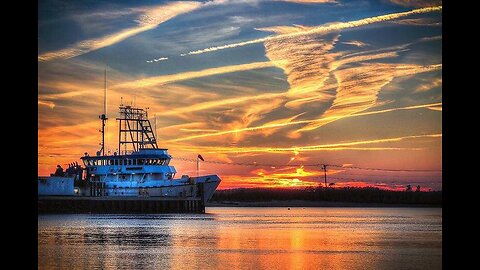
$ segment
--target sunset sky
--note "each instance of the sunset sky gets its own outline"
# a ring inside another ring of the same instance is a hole
[[[194,160],[199,153],[208,161],[224,163],[270,164],[275,166],[245,166],[227,164],[201,163],[200,174],[217,174],[223,179],[219,189],[243,187],[305,187],[323,183],[323,172],[317,164],[340,165],[328,167],[328,181],[336,186],[373,186],[390,189],[403,189],[408,184],[421,186],[423,190],[442,190],[442,1],[383,0],[373,1],[316,0],[119,1],[71,1],[46,0],[39,2],[38,41],[38,174],[49,175],[59,163],[64,167],[87,152],[93,154],[100,149],[101,123],[98,117],[103,111],[104,70],[107,69],[108,106],[107,147],[111,154],[117,150],[118,108],[121,102],[149,109],[150,120],[156,118],[159,147],[168,148],[179,175],[196,175]],[[413,171],[362,170],[351,167],[388,169]]]

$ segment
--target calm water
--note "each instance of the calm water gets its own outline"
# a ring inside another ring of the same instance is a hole
[[[38,257],[39,269],[57,268],[78,269],[136,269],[140,268],[161,269],[386,269],[441,269],[442,241],[442,210],[438,208],[301,208],[227,208],[214,207],[206,209],[207,214],[119,215],[38,215]]]

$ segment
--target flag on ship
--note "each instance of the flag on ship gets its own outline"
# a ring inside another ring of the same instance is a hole
[[[204,161],[204,158],[199,154],[198,153],[198,158],[203,161]]]

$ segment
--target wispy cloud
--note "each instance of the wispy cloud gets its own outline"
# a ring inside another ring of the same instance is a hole
[[[334,73],[339,85],[336,96],[331,107],[324,113],[322,117],[333,117],[337,120],[352,114],[359,113],[375,106],[379,91],[397,77],[412,75],[424,72],[441,69],[442,64],[427,66],[423,66],[410,64],[410,65],[405,64],[399,65],[397,64],[365,63],[357,67],[347,68],[335,71]],[[297,130],[292,134],[297,134],[301,132],[309,131],[321,127],[330,121],[323,122],[311,123]]]
[[[300,96],[303,98],[310,97],[311,94],[318,96],[318,92],[324,85],[329,76],[330,70],[335,58],[338,54],[329,52],[334,48],[334,44],[338,41],[338,34],[321,40],[306,36],[294,38],[287,38],[265,41],[266,56],[274,63],[286,73],[290,87],[288,91],[288,95],[296,97]],[[296,103],[297,107],[302,103]]]
[[[73,45],[63,49],[44,53],[38,56],[38,61],[48,61],[58,59],[67,59],[81,55],[102,48],[107,47],[122,41],[130,37],[155,28],[160,24],[178,15],[189,12],[198,8],[202,5],[199,2],[184,1],[186,2],[173,2],[163,5],[145,8],[137,21],[137,26],[121,30],[121,31],[102,37],[81,41]]]
[[[341,42],[342,44],[355,46],[358,47],[363,47],[368,46],[368,44],[357,40],[352,40],[348,41],[345,41]]]
[[[418,87],[414,90],[417,92],[425,92],[430,90],[434,88],[442,86],[442,78],[433,78],[428,81],[417,86]]]

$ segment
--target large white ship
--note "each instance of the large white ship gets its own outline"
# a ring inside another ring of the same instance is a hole
[[[39,177],[38,184],[38,193],[39,197],[63,196],[108,198],[129,199],[138,198],[179,199],[186,198],[199,199],[203,202],[209,201],[221,181],[217,175],[194,176],[183,175],[178,178],[176,168],[170,164],[172,158],[167,149],[158,147],[155,133],[148,118],[148,113],[146,109],[136,108],[132,106],[120,105],[119,118],[115,119],[119,122],[118,141],[118,151],[110,155],[105,155],[105,126],[107,118],[105,113],[100,116],[102,123],[102,136],[101,149],[93,155],[86,153],[80,158],[83,162],[83,166],[76,163],[69,164],[65,171],[59,165],[56,172],[48,177]],[[199,154],[196,160],[203,159]]]

